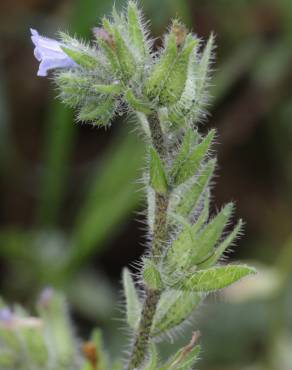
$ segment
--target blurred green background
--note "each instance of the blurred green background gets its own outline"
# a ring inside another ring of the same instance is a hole
[[[107,0],[0,0],[0,200],[0,294],[10,302],[17,301],[31,308],[40,290],[49,285],[64,291],[71,306],[79,336],[86,335],[94,325],[105,329],[108,349],[115,355],[124,349],[125,335],[122,322],[120,283],[121,268],[139,258],[144,250],[143,200],[137,180],[141,174],[145,154],[141,140],[134,131],[134,124],[121,117],[107,131],[76,124],[72,113],[57,102],[51,80],[36,77],[37,66],[29,33],[30,26],[53,38],[57,30],[68,30],[85,39],[91,38],[91,29],[102,15],[109,12],[113,4]],[[202,131],[212,127],[218,128],[218,149],[219,165],[214,192],[214,210],[230,199],[237,202],[237,214],[246,220],[245,236],[230,255],[230,259],[250,260],[260,269],[255,281],[246,281],[228,290],[221,296],[210,299],[194,318],[192,328],[202,330],[204,350],[200,368],[212,370],[287,370],[292,368],[292,127],[292,0],[140,0],[147,18],[151,19],[152,34],[157,37],[165,31],[171,17],[178,16],[203,39],[215,31],[218,46],[211,90],[212,98],[208,123],[202,124]],[[178,339],[187,343],[188,333]],[[165,353],[172,348],[170,344],[164,347]],[[123,1],[116,1],[117,6],[123,6]]]

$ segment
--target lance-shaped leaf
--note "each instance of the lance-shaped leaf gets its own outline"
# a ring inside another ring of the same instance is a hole
[[[102,21],[103,28],[98,28],[94,29],[94,32],[99,48],[102,52],[105,59],[108,63],[112,72],[117,76],[121,78],[121,69],[119,61],[117,55],[115,51],[115,43],[113,35],[114,30],[112,25],[108,19],[104,17]]]
[[[122,86],[119,84],[108,84],[110,85],[102,84],[91,84],[90,89],[91,87],[91,90],[97,93],[108,95],[119,95],[122,91]]]
[[[201,269],[210,267],[216,264],[227,249],[231,246],[234,241],[238,236],[242,230],[243,222],[244,221],[240,220],[239,221],[235,227],[232,232],[230,232],[214,251],[212,255],[205,261],[203,263],[199,264],[199,268]]]
[[[130,89],[128,89],[125,94],[124,97],[126,101],[133,110],[137,112],[141,112],[146,114],[150,114],[151,113],[151,109],[149,103],[149,102],[142,101],[142,100],[135,97],[132,90]]]
[[[80,109],[78,113],[78,119],[81,121],[89,121],[95,124],[100,125],[107,125],[113,117],[115,112],[116,107],[113,99],[109,96],[106,98],[94,101],[90,101],[84,104]]]
[[[196,105],[192,113],[193,120],[196,121],[200,118],[200,115],[207,101],[207,89],[209,85],[209,81],[210,67],[213,55],[214,43],[214,36],[212,33],[203,51],[197,70],[197,74],[196,99]]]
[[[226,287],[234,283],[244,277],[248,275],[255,274],[255,269],[244,265],[228,265],[226,266],[213,267],[205,270],[201,270],[183,278],[178,282],[173,285],[173,289],[174,288],[195,292],[210,292],[218,290]]]
[[[139,321],[141,313],[141,305],[135,286],[134,282],[132,278],[131,274],[127,268],[123,268],[123,287],[126,300],[127,321],[130,327],[135,330],[137,328]]]
[[[209,216],[209,192],[205,196],[203,207],[195,223],[192,225],[187,222],[184,225],[182,231],[178,234],[176,238],[172,243],[168,251],[166,258],[164,262],[166,273],[171,274],[174,272],[183,271],[191,265],[193,264],[192,259],[198,250],[199,246],[198,239],[197,235],[207,221]]]
[[[59,92],[59,96],[65,104],[73,108],[74,108],[83,104],[86,98],[87,91],[90,89],[91,81],[89,78],[83,75],[77,71],[60,71],[57,75],[56,73],[55,81],[58,87]]]
[[[191,315],[193,311],[198,305],[201,301],[201,295],[197,293],[191,292],[185,292],[178,290],[171,290],[173,289],[164,291],[160,299],[154,320],[153,322],[151,334],[153,337],[161,335],[170,330],[178,326],[182,323]]]
[[[167,183],[167,181],[162,162],[158,154],[154,149],[155,148],[150,148],[150,184],[153,189],[157,192],[161,194],[162,194],[166,193],[168,188]]]
[[[208,186],[213,175],[216,163],[216,159],[211,159],[203,166],[201,171],[197,178],[185,189],[181,195],[181,199],[175,208],[175,212],[185,217],[187,217],[195,207],[198,203],[200,199],[205,192],[207,187]]]
[[[154,65],[150,75],[145,85],[145,90],[146,94],[149,98],[154,100],[158,97],[160,92],[164,85],[166,78],[173,63],[177,56],[177,48],[175,34],[171,33],[166,36],[164,49],[158,61]]]
[[[143,271],[143,277],[144,281],[149,288],[155,290],[159,290],[163,288],[163,284],[160,272],[154,262],[149,259],[144,259],[143,262],[144,262]]]
[[[188,64],[190,59],[194,57],[193,52],[194,49],[197,44],[197,40],[193,38],[191,34],[186,38],[185,44],[182,50],[174,61],[173,64],[168,72],[168,76],[162,89],[160,94],[159,99],[161,105],[170,105],[175,103],[180,98],[186,83],[187,75]]]
[[[177,124],[182,124],[191,117],[193,109],[195,105],[197,96],[197,85],[199,77],[197,72],[198,66],[196,55],[196,48],[191,59],[190,57],[187,72],[187,77],[184,89],[178,102],[172,106],[169,110],[169,118],[172,123]]]
[[[215,130],[210,130],[207,136],[197,145],[193,149],[179,169],[174,179],[175,185],[179,185],[187,180],[197,172],[200,166],[202,161],[206,156],[214,138],[215,134]]]
[[[64,46],[61,46],[62,50],[75,62],[82,67],[89,69],[91,69],[95,68],[98,64],[97,58],[83,51],[79,50],[74,50]]]
[[[145,57],[149,52],[146,47],[147,39],[144,29],[142,18],[139,10],[137,7],[135,2],[129,0],[128,5],[128,32],[130,41],[133,43],[133,47],[136,49],[139,54],[139,59],[141,60],[145,59]]]
[[[116,53],[119,63],[121,72],[124,79],[131,78],[133,75],[136,69],[135,62],[133,55],[131,51],[128,47],[127,44],[124,39],[122,34],[121,34],[116,26],[113,26],[114,51]]]
[[[199,136],[198,132],[193,130],[192,128],[188,128],[183,138],[180,148],[173,161],[170,171],[170,177],[174,179],[176,175],[182,165],[186,160],[189,156],[191,151],[197,142],[197,140]]]
[[[196,248],[195,246],[195,251],[192,256],[190,263],[193,264],[198,264],[207,258],[213,251],[222,234],[222,233],[228,222],[231,216],[234,206],[232,202],[230,202],[213,218],[197,236],[195,240]]]

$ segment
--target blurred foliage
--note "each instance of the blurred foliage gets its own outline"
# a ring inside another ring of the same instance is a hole
[[[128,137],[129,126],[119,119],[113,127],[114,135],[72,124],[72,113],[53,101],[46,81],[35,78],[36,64],[32,56],[28,29],[32,24],[49,35],[55,28],[68,29],[86,38],[99,16],[113,5],[105,0],[76,1],[21,0],[15,1],[2,0],[0,6],[0,119],[1,219],[0,242],[1,294],[11,301],[21,301],[29,306],[40,289],[49,284],[64,290],[79,320],[80,333],[87,333],[88,321],[107,328],[107,344],[115,354],[120,340],[115,334],[117,324],[108,320],[112,315],[119,317],[116,307],[118,299],[116,279],[120,274],[121,266],[138,257],[142,253],[139,225],[129,221],[139,207],[139,184],[135,181],[143,165],[144,153],[134,133]],[[238,212],[247,222],[246,237],[237,253],[263,263],[271,273],[265,281],[268,286],[279,284],[283,287],[278,295],[269,294],[239,302],[227,297],[225,302],[204,306],[194,325],[203,331],[205,363],[201,365],[201,369],[288,370],[292,362],[289,346],[292,326],[291,309],[291,242],[286,242],[291,234],[292,184],[292,133],[291,118],[292,114],[291,75],[292,4],[290,0],[228,0],[160,1],[140,2],[152,22],[153,34],[158,35],[169,22],[169,18],[177,14],[203,38],[213,29],[217,37],[218,57],[216,63],[210,126],[219,127],[219,162],[222,169],[215,195],[215,203],[217,207],[231,197],[238,202]],[[218,342],[230,350],[217,350]],[[221,352],[228,353],[228,358],[218,357]]]

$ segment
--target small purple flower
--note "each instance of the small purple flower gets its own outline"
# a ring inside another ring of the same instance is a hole
[[[62,44],[56,40],[40,36],[36,30],[31,29],[31,37],[32,41],[35,45],[34,54],[36,58],[40,63],[39,68],[37,75],[40,76],[47,76],[48,71],[50,70],[62,68],[68,68],[77,67],[77,64],[69,57],[66,54],[61,47]]]

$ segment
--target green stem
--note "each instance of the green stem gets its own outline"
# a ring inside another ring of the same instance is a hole
[[[144,360],[147,354],[151,332],[152,323],[161,294],[160,290],[154,290],[146,288],[146,293],[141,315],[139,326],[136,333],[132,352],[127,369],[132,370],[140,367]],[[151,256],[157,261],[161,256],[167,235],[167,211],[169,200],[168,195],[164,195],[157,193],[155,195],[155,215],[154,226],[151,249]],[[154,113],[148,117],[149,126],[153,145],[163,161],[165,159],[167,152],[162,131],[157,113]]]

